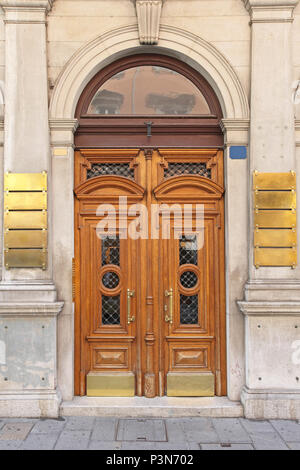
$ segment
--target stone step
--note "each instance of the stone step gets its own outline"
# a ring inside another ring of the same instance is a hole
[[[208,417],[243,417],[243,407],[240,402],[234,402],[225,397],[156,397],[151,399],[143,397],[74,397],[73,401],[64,401],[60,408],[60,416],[104,416],[127,417],[195,417],[199,416]]]

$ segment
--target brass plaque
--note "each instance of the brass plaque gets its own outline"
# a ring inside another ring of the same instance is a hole
[[[291,210],[260,210],[254,212],[254,225],[259,227],[270,228],[277,228],[275,227],[284,228],[289,228],[296,227],[296,212]]]
[[[47,172],[41,173],[5,173],[4,180],[4,191],[47,191]]]
[[[255,209],[290,209],[296,207],[296,191],[255,191],[254,194],[254,205]]]
[[[261,248],[256,247],[254,253],[254,263],[256,267],[265,266],[290,266],[294,267],[297,263],[297,252],[296,248]]]
[[[297,235],[295,229],[257,229],[254,233],[254,245],[264,247],[291,247],[296,246],[297,242]]]
[[[253,177],[253,189],[264,190],[287,190],[296,189],[296,176],[295,172],[291,171],[292,172],[280,173],[262,173],[254,172]]]
[[[200,373],[167,373],[167,396],[215,396],[215,379],[214,374],[210,373],[198,372]]]
[[[9,249],[5,251],[5,257],[4,255],[5,266],[7,269],[12,268],[37,268],[39,267],[45,269],[47,262],[47,251],[40,249]]]
[[[124,373],[125,372],[112,373],[90,372],[87,376],[87,396],[134,396],[135,394],[135,376],[132,372]]]
[[[5,228],[16,229],[22,229],[41,228],[39,229],[47,228],[47,211],[4,211],[4,224]]]
[[[47,248],[47,230],[9,230],[4,232],[4,240],[5,248]]]
[[[47,192],[4,192],[4,206],[5,210],[9,209],[10,210],[28,210],[32,209],[41,210],[47,210]]]

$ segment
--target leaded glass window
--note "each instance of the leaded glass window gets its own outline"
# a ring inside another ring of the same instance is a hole
[[[116,325],[120,324],[120,295],[114,296],[110,296],[102,295],[102,321],[103,325]]]
[[[130,168],[130,163],[126,162],[124,163],[95,163],[91,165],[91,168],[87,170],[87,180],[98,176],[110,175],[114,175],[121,176],[134,180],[134,170]]]
[[[196,175],[202,176],[211,179],[211,169],[208,169],[206,163],[200,162],[168,162],[168,168],[164,168],[164,178],[166,179],[174,176],[191,175],[191,174]]]
[[[110,264],[120,266],[120,240],[118,235],[115,237],[117,238],[103,237],[101,241],[102,243],[102,266],[104,266]]]

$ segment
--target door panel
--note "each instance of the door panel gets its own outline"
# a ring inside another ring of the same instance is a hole
[[[158,395],[182,396],[221,395],[226,393],[224,270],[223,175],[223,156],[221,151],[210,149],[165,149],[161,150],[113,149],[87,149],[75,153],[75,220],[76,224],[75,247],[76,285],[80,286],[76,293],[76,343],[75,348],[76,394],[98,396],[144,395],[150,397]],[[148,236],[135,239],[126,236],[128,226],[136,219],[127,212],[132,204],[142,204],[148,208]],[[151,218],[151,206],[176,204],[187,217],[189,230],[182,232],[179,226],[180,216],[171,210],[169,220],[170,238],[165,238],[164,208],[160,207],[158,219]],[[106,218],[97,214],[97,208],[101,203],[109,204],[114,208],[116,217],[116,239],[108,238],[98,224]],[[200,203],[204,208],[203,228],[196,225],[195,210]],[[119,206],[119,196],[127,197],[125,208]],[[187,213],[184,212],[185,204],[189,204]]]

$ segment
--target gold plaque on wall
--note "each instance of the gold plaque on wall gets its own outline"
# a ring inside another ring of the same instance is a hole
[[[46,269],[47,261],[47,172],[40,173],[26,173],[24,174],[6,173],[4,180],[4,206],[5,210],[4,215],[4,242],[5,246],[4,255],[5,266],[7,269],[14,268],[39,268]]]
[[[283,173],[260,173],[255,171],[253,177],[254,201],[254,263],[257,269],[261,266],[269,267],[270,266],[286,266],[295,267],[297,263],[297,257],[296,208],[296,175],[294,171]]]
[[[35,268],[39,267],[44,268],[46,267],[46,260],[47,254],[46,250],[40,249],[9,249],[5,251],[5,265],[8,269],[12,267],[27,268]]]
[[[47,172],[37,173],[8,173],[10,172],[4,174],[4,191],[47,191]]]

